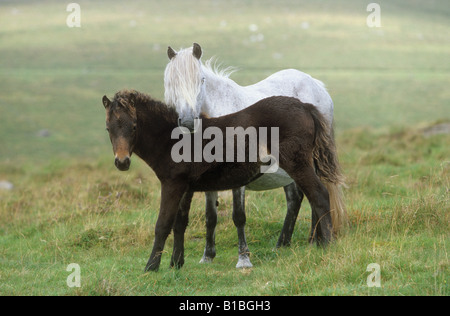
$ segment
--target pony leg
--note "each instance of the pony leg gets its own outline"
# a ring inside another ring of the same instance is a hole
[[[188,225],[189,213],[192,200],[194,192],[189,191],[184,194],[182,199],[180,203],[178,212],[173,229],[174,235],[174,243],[173,252],[171,260],[170,266],[179,269],[184,265],[184,236],[186,229]]]
[[[215,244],[215,230],[217,223],[217,216],[218,196],[218,192],[205,192],[206,200],[206,244],[203,257],[199,263],[210,263],[214,259],[216,255]]]
[[[317,237],[320,233],[320,228],[318,224],[318,218],[316,213],[314,212],[312,212],[311,221],[311,226],[310,235],[308,239],[309,244],[318,243],[318,239]]]
[[[295,225],[301,205],[304,195],[302,191],[298,188],[294,182],[284,187],[285,194],[287,203],[287,212],[283,228],[279,237],[276,247],[277,248],[290,245],[292,235],[295,228]]]
[[[186,190],[186,186],[177,182],[165,182],[161,184],[161,204],[158,219],[155,228],[155,239],[152,252],[149,260],[145,268],[145,272],[152,271],[157,271],[159,268],[162,254],[166,240],[172,229],[178,212],[180,202]]]
[[[250,268],[254,266],[250,263],[249,255],[249,251],[248,246],[246,241],[245,232],[246,217],[245,210],[245,187],[240,187],[242,188],[232,190],[233,194],[233,220],[235,225],[237,229],[239,244],[239,257],[238,262],[235,268]]]
[[[319,244],[327,244],[332,240],[333,230],[330,209],[330,202],[328,190],[326,188],[321,182],[315,173],[312,167],[308,166],[308,167],[296,169],[290,176],[294,179],[300,189],[304,192],[310,203],[312,210],[312,226],[310,238],[310,242],[315,242]]]

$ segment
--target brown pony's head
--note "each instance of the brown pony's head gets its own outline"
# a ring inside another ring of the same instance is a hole
[[[129,169],[131,162],[130,158],[132,154],[136,141],[136,135],[137,121],[135,104],[136,96],[133,91],[123,91],[116,94],[113,101],[110,101],[105,95],[103,98],[103,104],[106,110],[106,127],[109,134],[115,156],[115,166],[122,171],[126,171]]]

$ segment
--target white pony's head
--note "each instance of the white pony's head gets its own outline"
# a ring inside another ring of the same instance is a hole
[[[165,95],[165,101],[167,105],[175,108],[179,115],[179,125],[189,128],[190,130],[194,130],[194,120],[200,116],[204,95],[205,77],[203,73],[201,60],[202,50],[199,44],[194,43],[193,47],[181,50],[177,52],[170,47],[168,49],[168,56],[170,61],[166,68],[164,77]]]

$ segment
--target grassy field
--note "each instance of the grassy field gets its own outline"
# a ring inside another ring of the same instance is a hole
[[[450,21],[450,4],[446,1],[380,1],[382,28],[369,28],[366,24],[366,2],[353,0],[289,1],[250,0],[242,1],[77,1],[81,6],[81,28],[69,28],[66,24],[68,1],[18,1],[0,2],[0,180],[14,184],[13,190],[0,190],[0,295],[449,295],[450,134],[428,132],[450,124]],[[162,99],[167,45],[177,48],[190,46],[194,42],[201,43],[205,59],[216,55],[224,65],[239,68],[231,77],[242,85],[253,83],[280,69],[298,68],[325,82],[335,103],[336,135],[340,159],[350,186],[345,193],[352,225],[326,250],[307,245],[310,216],[309,204],[304,202],[290,248],[273,251],[284,219],[285,205],[283,189],[247,194],[247,235],[254,269],[237,270],[237,234],[231,218],[232,200],[225,195],[221,198],[216,236],[217,257],[211,265],[199,265],[204,245],[204,196],[195,194],[186,241],[186,264],[180,271],[168,269],[173,239],[169,237],[159,273],[144,274],[143,269],[150,253],[159,206],[160,185],[152,171],[134,156],[130,172],[122,173],[115,169],[111,147],[104,126],[105,116],[101,98],[123,88],[134,88]],[[378,262],[381,269],[381,288],[367,287],[367,265]],[[70,262],[81,266],[81,288],[69,288],[66,283]]]

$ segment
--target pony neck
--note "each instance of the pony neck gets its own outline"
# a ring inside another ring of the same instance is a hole
[[[137,130],[137,138],[134,152],[153,167],[152,164],[151,157],[157,157],[166,154],[162,149],[166,147],[163,145],[171,142],[171,134],[173,129],[177,127],[177,121],[178,115],[174,109],[169,107],[163,103],[152,99],[150,97],[139,100],[141,101],[136,106]]]
[[[156,131],[169,128],[172,129],[177,126],[177,122],[178,114],[174,109],[159,101],[155,100],[148,96],[144,96],[146,97],[140,99],[140,101],[136,106],[136,115],[138,122],[142,123],[140,127],[147,129],[152,129]]]
[[[248,102],[244,88],[226,76],[217,73],[208,67],[202,65],[202,69],[206,80],[205,85],[205,97],[202,106],[202,111],[211,117],[216,117],[230,114],[238,111],[242,109],[242,104],[246,104]]]

